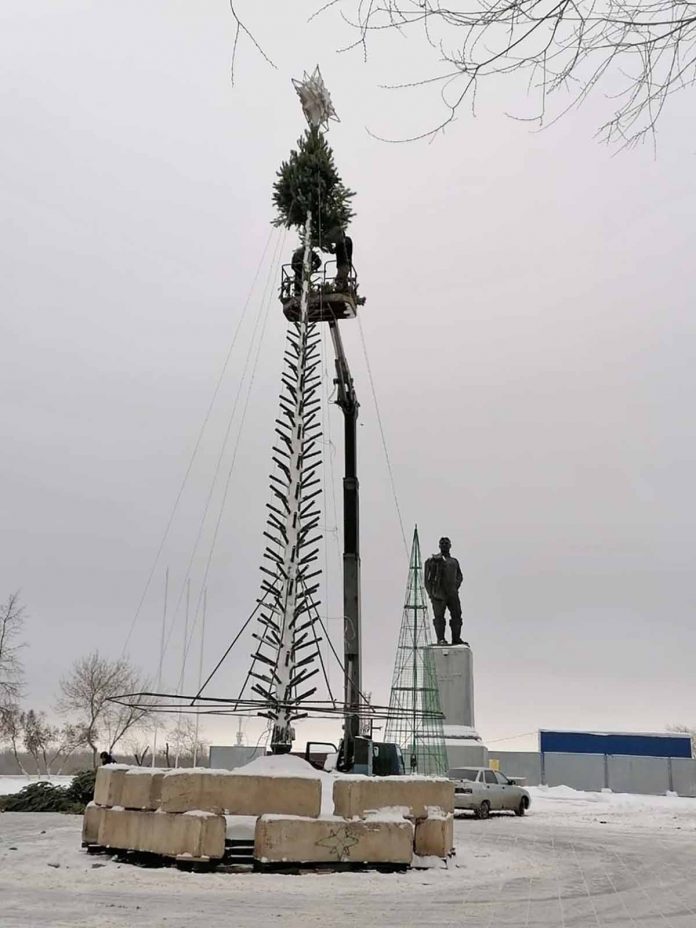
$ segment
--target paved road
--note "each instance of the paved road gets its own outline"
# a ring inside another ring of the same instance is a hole
[[[641,834],[594,822],[577,827],[552,824],[540,814],[520,819],[502,816],[483,822],[467,819],[456,822],[457,866],[390,876],[371,873],[313,875],[183,874],[171,869],[146,870],[87,855],[79,850],[79,819],[66,815],[0,814],[0,926],[6,928],[180,928],[202,925],[206,928],[260,928],[275,924],[288,928],[367,926],[435,928],[689,928],[696,928],[696,845],[694,832],[665,831],[648,827]]]
[[[501,872],[496,882],[475,882],[464,894],[459,924],[471,928],[496,928],[506,926],[521,928],[586,928],[627,928],[696,928],[696,844],[693,833],[656,833],[647,828],[643,833],[625,832],[596,823],[593,827],[549,826],[540,818],[530,816],[523,824],[507,818],[484,822],[459,822],[460,859],[467,857],[464,848],[468,842],[472,856],[491,854],[491,860],[510,859],[514,873]],[[527,874],[518,872],[526,864]]]

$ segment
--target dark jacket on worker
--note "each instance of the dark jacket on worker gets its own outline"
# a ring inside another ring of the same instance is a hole
[[[431,599],[446,600],[450,597],[456,595],[463,579],[458,559],[437,553],[426,560],[424,571],[424,581],[425,587]]]

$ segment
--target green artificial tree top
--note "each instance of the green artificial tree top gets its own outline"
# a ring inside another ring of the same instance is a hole
[[[311,127],[298,141],[298,147],[280,167],[273,189],[273,201],[278,211],[278,217],[273,221],[276,226],[297,227],[302,235],[308,210],[312,212],[312,247],[329,250],[323,246],[322,234],[337,228],[344,231],[354,214],[351,208],[351,199],[355,194],[344,185],[334,163],[333,152],[322,133],[316,128]]]

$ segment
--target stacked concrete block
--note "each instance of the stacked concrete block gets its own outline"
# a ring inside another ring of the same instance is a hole
[[[166,774],[162,780],[160,806],[161,810],[169,813],[201,810],[232,815],[257,816],[265,814],[286,814],[307,817],[318,817],[321,810],[321,780],[309,777],[248,775],[214,771],[176,771]]]
[[[416,822],[414,833],[414,853],[420,857],[433,857],[445,858],[452,854],[454,846],[453,814],[443,814],[439,816],[430,817]]]
[[[363,817],[368,813],[387,808],[403,810],[404,817],[418,821],[427,818],[433,813],[454,813],[454,783],[444,778],[408,777],[339,777],[334,783],[333,794],[335,814],[346,818]]]
[[[265,864],[292,863],[343,863],[366,864],[410,865],[413,854],[414,828],[409,821],[392,819],[382,821],[377,819],[347,821],[339,816],[326,816],[320,819],[289,816],[264,815],[257,820],[255,835],[255,860]]]
[[[104,812],[107,811],[102,807],[97,805],[91,801],[86,807],[83,819],[82,836],[82,847],[98,845],[99,830]]]
[[[130,768],[126,765],[112,764],[97,768],[94,795],[94,802],[98,805],[105,807],[121,806],[121,792],[124,779]]]
[[[412,850],[419,857],[434,857],[446,858],[452,854],[454,845],[453,834],[454,786],[452,782],[444,778],[402,777],[371,778],[367,777],[345,777],[335,780],[333,793],[335,814],[351,820],[358,819],[376,820],[388,810],[393,814],[399,814],[414,824],[414,841]]]
[[[333,785],[334,816],[321,816],[322,780],[313,776],[232,772],[201,769],[166,771],[110,765],[98,770],[94,802],[87,807],[83,825],[83,844],[197,860],[220,860],[225,853],[226,815],[256,818],[254,859],[261,864],[320,864],[343,863],[402,866],[410,864],[414,853],[419,857],[447,857],[453,850],[454,787],[450,780],[424,777],[337,777]]]
[[[137,767],[129,769],[121,781],[120,805],[127,809],[146,811],[156,811],[160,805],[162,781],[165,775],[164,771]]]
[[[201,860],[222,859],[225,847],[225,821],[224,816],[201,812],[180,814],[169,814],[158,812],[118,809],[104,809],[99,828],[98,843],[103,847],[152,853],[168,857]]]
[[[184,810],[190,814],[168,815],[158,811],[164,771],[121,765],[106,765],[98,769],[95,785],[95,800],[86,808],[83,824],[83,845],[96,845],[114,849],[147,852],[164,856],[197,860],[221,859],[224,853],[225,839],[225,817],[204,811],[199,812]]]

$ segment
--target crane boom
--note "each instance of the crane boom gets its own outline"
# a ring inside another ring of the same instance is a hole
[[[351,769],[354,761],[355,740],[360,734],[361,677],[362,673],[361,644],[361,606],[359,528],[359,483],[357,475],[357,420],[359,405],[337,322],[331,319],[329,326],[335,354],[337,397],[336,402],[344,413],[344,468],[343,491],[344,535],[343,573],[344,645],[345,688],[344,692],[345,712],[343,745],[340,766],[344,769]]]

